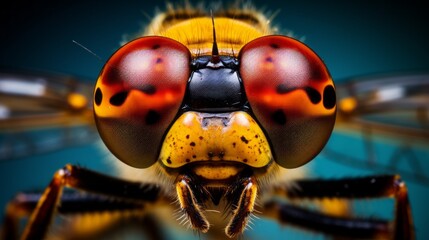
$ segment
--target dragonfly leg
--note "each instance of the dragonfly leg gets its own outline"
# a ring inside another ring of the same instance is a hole
[[[65,213],[92,211],[131,209],[136,209],[143,210],[145,207],[144,203],[153,203],[165,196],[161,194],[160,188],[152,184],[143,184],[140,182],[132,182],[119,179],[100,174],[80,167],[70,165],[66,165],[65,167],[56,172],[51,182],[40,197],[36,205],[36,200],[29,195],[23,195],[19,196],[8,205],[7,213],[5,221],[5,228],[8,232],[13,232],[17,225],[14,222],[22,216],[27,215],[32,211],[31,217],[28,222],[21,239],[43,239],[54,215],[57,211]],[[64,187],[80,190],[98,195],[98,197],[86,197],[69,199],[66,193],[62,194]],[[111,201],[115,199],[119,201]]]
[[[381,176],[354,178],[349,178],[330,180],[301,180],[294,182],[293,187],[278,188],[276,192],[281,195],[290,199],[324,199],[328,198],[337,199],[353,199],[376,198],[390,197],[395,199],[395,220],[393,224],[394,234],[395,239],[415,239],[411,212],[408,197],[407,189],[403,181],[396,175],[389,176]],[[265,204],[265,214],[280,221],[298,225],[302,227],[317,230],[336,235],[342,235],[369,238],[386,235],[391,235],[391,223],[386,220],[364,219],[340,217],[303,209],[303,208],[276,201],[270,201]]]

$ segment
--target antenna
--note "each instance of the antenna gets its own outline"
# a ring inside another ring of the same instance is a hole
[[[78,42],[74,40],[72,40],[72,42],[82,48],[89,53],[98,59],[99,61],[104,62],[105,62],[104,60],[92,51]]]
[[[213,12],[211,9],[210,12],[212,21],[213,35],[213,40],[212,55],[211,62],[214,63],[218,63],[220,60],[219,56],[219,52],[216,39],[216,34],[214,20]]]

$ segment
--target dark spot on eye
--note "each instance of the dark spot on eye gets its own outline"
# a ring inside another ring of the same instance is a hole
[[[271,47],[275,49],[278,49],[279,47],[279,45],[274,43],[271,43],[270,46]]]
[[[160,63],[164,61],[163,60],[162,58],[157,58],[156,61],[156,63]]]
[[[171,160],[169,156],[167,159],[167,163],[170,164],[173,162]]]
[[[264,60],[267,62],[273,62],[273,58],[272,57],[268,57]]]
[[[102,93],[103,92],[99,89],[101,88],[97,88],[95,93],[94,100],[95,103],[98,107],[101,104],[103,96]]]
[[[194,155],[191,157],[195,159],[196,157],[196,155]]]
[[[160,120],[161,117],[159,113],[153,110],[149,110],[145,118],[145,121],[147,125],[152,125],[156,123]]]
[[[121,106],[125,101],[128,95],[128,91],[123,91],[118,93],[117,93],[111,97],[109,101],[110,103],[111,104],[115,106]]]
[[[234,141],[232,144],[234,148],[236,147],[236,143]]]
[[[321,100],[321,94],[315,89],[311,87],[306,87],[305,90],[306,93],[312,103],[315,104],[319,103]]]
[[[104,76],[101,78],[102,83],[108,85],[110,85],[123,82],[123,80],[120,75],[120,71],[115,67],[106,67],[108,68],[104,68],[102,74],[100,75]]]
[[[247,159],[243,159],[243,162],[247,162],[248,160]]]
[[[281,125],[287,124],[286,123],[287,120],[285,115],[283,111],[284,110],[279,109],[272,113],[271,117],[273,121]]]
[[[324,66],[320,66],[319,64],[314,63],[310,66],[311,72],[311,79],[316,81],[325,80],[326,80],[326,75],[324,71],[322,69],[326,68]]]
[[[336,96],[335,91],[332,85],[329,85],[325,87],[323,94],[323,104],[326,109],[332,109],[336,104]]]
[[[199,136],[199,139],[202,140],[204,139],[203,136]]]
[[[279,94],[283,94],[291,92],[291,91],[296,90],[296,87],[293,87],[287,86],[284,84],[279,84],[278,86],[277,84],[276,92]]]
[[[156,49],[160,48],[160,45],[158,44],[156,44],[152,46],[152,49]]]
[[[188,159],[184,160],[188,163],[190,162],[190,159]]]
[[[247,140],[244,136],[240,136],[242,137],[240,138],[242,142],[245,142],[243,143],[248,144],[249,140]]]
[[[196,146],[195,142],[191,142],[190,145],[191,146]]]
[[[190,137],[189,133],[187,136],[186,134],[186,139],[189,139]]]
[[[149,95],[153,95],[156,91],[156,87],[155,86],[150,84],[147,84],[143,86],[144,87],[139,88],[139,90]]]

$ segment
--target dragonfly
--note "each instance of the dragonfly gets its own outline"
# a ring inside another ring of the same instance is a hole
[[[378,171],[397,172],[408,179],[422,185],[427,185],[429,181],[427,174],[420,167],[419,159],[413,154],[413,150],[424,150],[429,138],[427,111],[429,77],[428,73],[409,73],[405,74],[383,74],[372,76],[357,77],[341,81],[337,86],[338,100],[340,104],[335,131],[341,134],[349,135],[360,140],[359,144],[365,147],[365,155],[360,159],[335,149],[329,145],[322,152],[327,158],[342,164],[346,164],[361,168],[374,168]],[[37,154],[41,154],[92,142],[98,138],[92,114],[92,99],[93,85],[74,77],[43,72],[8,70],[3,69],[0,75],[0,86],[2,105],[0,106],[2,139],[0,161],[7,161]],[[373,145],[381,138],[396,147],[396,152],[389,158],[387,163],[377,162],[377,157]],[[399,161],[406,161],[411,169],[405,170],[397,167]]]
[[[3,102],[9,104],[1,106],[2,120],[1,124],[2,138],[2,160],[7,161],[25,156],[52,151],[91,141],[98,138],[92,114],[93,86],[84,84],[78,79],[68,77],[37,73],[29,73],[4,71],[2,75],[1,90]],[[350,134],[350,130],[354,129],[353,134],[364,134],[364,144],[368,153],[363,159],[357,159],[352,156],[340,152],[328,145],[322,152],[328,159],[351,165],[392,171],[391,166],[396,166],[399,159],[392,158],[389,166],[384,166],[378,163],[374,157],[373,142],[376,137],[393,134],[398,140],[404,137],[419,138],[419,142],[424,146],[427,139],[427,120],[425,116],[425,100],[427,100],[427,91],[428,79],[427,74],[406,75],[401,76],[377,76],[364,81],[360,79],[349,81],[337,85],[338,117],[336,131],[340,133]],[[411,168],[412,173],[396,169],[392,169],[400,174],[404,174],[419,183],[426,184],[427,178],[420,168]],[[407,160],[417,164],[419,159],[412,159],[412,147],[404,141],[400,145],[397,155],[404,155],[408,156]],[[393,119],[398,120],[396,113],[403,117],[403,122],[390,123]]]

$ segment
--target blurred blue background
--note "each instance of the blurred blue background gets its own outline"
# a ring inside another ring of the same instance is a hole
[[[286,1],[254,0],[254,5],[259,9],[273,13],[280,9],[273,22],[284,32],[291,30],[296,37],[305,41],[325,62],[337,83],[350,77],[377,73],[425,71],[429,71],[429,16],[423,4],[412,1],[337,1]],[[118,47],[120,42],[125,36],[135,34],[149,22],[148,16],[154,16],[156,7],[164,9],[165,4],[142,1],[106,1],[97,3],[84,1],[29,1],[17,0],[0,4],[1,35],[0,40],[0,66],[8,68],[20,68],[64,73],[80,77],[90,82],[95,80],[104,63],[71,42],[74,40],[89,48],[103,59],[107,59]],[[98,151],[97,144],[93,143],[52,153],[18,159],[13,161],[0,162],[0,207],[4,205],[17,191],[43,188],[49,181],[56,170],[68,163],[78,164],[100,171],[109,171],[109,165],[102,161],[104,154]],[[408,183],[418,239],[429,239],[429,231],[424,224],[429,220],[425,202],[429,197],[429,186],[415,181],[405,179]],[[329,177],[358,176],[389,172],[378,168],[363,170],[321,156],[309,164],[316,176]],[[328,146],[347,151],[352,155],[366,157],[359,137],[335,133]],[[280,238],[278,234],[286,230],[268,221],[262,221],[255,228],[255,240],[259,236]],[[399,145],[374,140],[377,154],[380,161],[388,161]],[[424,172],[429,166],[429,146],[420,146],[414,150]],[[319,237],[311,233],[309,237]]]

